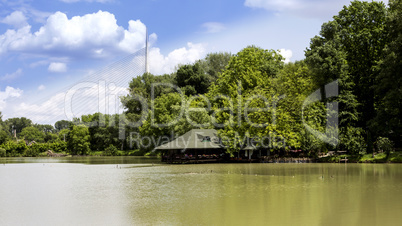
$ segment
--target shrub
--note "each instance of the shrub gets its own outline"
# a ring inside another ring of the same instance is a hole
[[[0,157],[6,157],[6,150],[4,148],[0,148]]]
[[[114,145],[110,144],[108,148],[105,149],[104,154],[106,156],[114,156],[118,154],[118,150]]]
[[[24,156],[27,157],[37,157],[39,153],[38,149],[36,148],[31,148],[32,146],[30,147],[25,151]]]

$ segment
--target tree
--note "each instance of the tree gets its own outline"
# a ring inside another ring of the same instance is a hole
[[[63,129],[59,131],[58,136],[59,140],[62,141],[67,141],[68,137],[69,129]]]
[[[55,131],[60,131],[64,129],[68,129],[70,127],[71,123],[70,121],[65,120],[61,120],[56,122],[54,128],[57,130]]]
[[[340,88],[340,93],[336,100],[339,102],[340,109],[339,113],[341,130],[345,132],[353,130],[356,126],[367,132],[367,139],[368,149],[371,149],[371,134],[368,128],[368,123],[375,115],[375,105],[376,99],[373,88],[375,79],[378,73],[376,66],[376,62],[380,60],[382,55],[383,49],[388,41],[385,26],[387,12],[384,4],[380,2],[364,2],[354,1],[348,6],[346,6],[335,16],[333,21],[323,24],[320,35],[315,37],[311,40],[310,47],[306,52],[306,59],[314,74],[317,88],[321,88],[322,100],[326,101],[324,86],[330,82],[338,79],[338,83]]]
[[[369,120],[373,118],[375,113],[374,109],[375,99],[373,87],[375,78],[378,73],[376,66],[377,62],[381,59],[383,50],[389,39],[385,28],[386,24],[387,12],[384,3],[380,2],[367,2],[353,1],[350,6],[344,8],[334,19],[339,24],[338,33],[342,44],[342,48],[346,53],[346,59],[349,66],[349,72],[355,85],[354,89],[359,103],[359,112],[361,112],[361,119],[359,123],[361,127],[366,127]]]
[[[208,77],[201,68],[200,63],[199,64],[198,62],[193,65],[184,65],[182,66],[177,70],[175,79],[176,83],[179,87],[184,88],[186,95],[190,95],[203,94],[207,92],[210,85],[210,81]]]
[[[20,134],[20,138],[21,137],[25,140],[29,141],[30,142],[32,141],[41,142],[39,143],[44,142],[45,134],[38,129],[37,127],[31,126],[29,127],[25,127]]]
[[[82,122],[88,125],[88,129],[90,134],[91,150],[102,150],[106,147],[113,145],[117,147],[121,147],[123,141],[119,139],[119,129],[120,120],[118,115],[105,115],[100,113],[96,113],[91,115],[82,115]]]
[[[199,63],[205,74],[206,73],[207,74],[211,83],[215,82],[219,75],[228,65],[230,60],[233,55],[231,53],[225,52],[221,52],[217,53],[210,53],[203,59],[199,61]]]
[[[57,142],[58,138],[58,135],[50,132],[46,132],[48,133],[45,133],[44,142],[50,143]]]
[[[377,131],[380,136],[388,137],[395,142],[396,146],[402,146],[402,85],[402,1],[400,0],[389,1],[389,18],[387,22],[387,29],[390,42],[384,51],[384,57],[379,61],[378,65],[379,73],[375,80],[375,93],[378,99],[375,118],[369,122],[371,129]]]
[[[8,119],[5,121],[5,125],[7,126],[10,133],[12,134],[15,132],[12,130],[15,130],[18,135],[22,130],[22,129],[27,127],[32,126],[32,122],[31,120],[24,117],[20,117],[22,118],[12,118]]]
[[[69,150],[71,154],[76,155],[86,155],[90,150],[90,136],[88,128],[84,125],[72,125],[68,134],[68,140],[67,145]]]
[[[118,150],[114,145],[110,144],[106,149],[105,147],[104,154],[104,155],[109,156],[114,156],[118,154]]]
[[[135,143],[140,145],[136,148],[141,148],[144,150],[151,150],[156,146],[160,145],[162,141],[165,142],[183,134],[194,128],[212,128],[209,112],[206,109],[205,102],[201,97],[189,99],[187,96],[182,96],[178,93],[169,93],[155,99],[153,102],[153,111],[150,110],[148,118],[139,129],[140,135],[143,137],[151,138],[152,143],[148,143],[148,139],[143,139],[144,143],[136,140]]]
[[[54,127],[52,125],[40,124],[35,124],[34,127],[38,128],[39,131],[46,133],[53,133],[54,131]]]
[[[16,157],[23,156],[23,155],[27,149],[28,148],[24,140],[23,142],[22,140],[17,142],[10,140],[3,144],[2,143],[2,147],[6,150],[8,158],[9,157]]]
[[[153,86],[158,83],[167,84],[174,84],[174,79],[172,75],[166,75],[156,76],[152,74],[148,73],[142,74],[144,75],[133,78],[129,85],[129,94],[121,99],[123,105],[125,109],[125,115],[129,121],[136,122],[140,120],[143,116],[148,114],[148,111],[150,107],[151,99],[156,98],[164,94],[172,92],[174,90],[170,87],[162,85],[158,86]]]
[[[230,59],[229,64],[223,72],[219,76],[215,83],[211,86],[210,91],[207,95],[212,103],[214,113],[213,120],[218,124],[223,127],[219,132],[221,137],[225,140],[231,140],[227,143],[229,152],[235,152],[245,145],[244,142],[253,137],[259,139],[263,139],[275,133],[286,136],[289,135],[288,130],[284,128],[282,123],[276,125],[273,115],[274,108],[264,111],[255,111],[246,115],[246,110],[253,108],[258,108],[262,109],[276,101],[279,95],[275,91],[273,83],[279,72],[283,66],[282,56],[273,50],[265,50],[254,46],[250,46],[242,50]],[[282,118],[289,118],[286,112],[277,110],[276,114],[282,115]],[[256,98],[254,97],[266,97],[264,98]]]
[[[378,137],[375,143],[379,151],[384,151],[386,154],[388,159],[390,153],[393,149],[394,144],[393,143],[392,141],[385,137]]]
[[[278,74],[273,84],[276,93],[283,97],[277,105],[277,108],[289,113],[289,118],[286,126],[288,131],[295,133],[293,145],[292,148],[307,151],[313,155],[320,151],[324,151],[327,149],[325,143],[305,128],[303,124],[303,119],[306,124],[317,131],[325,133],[326,119],[326,114],[325,105],[322,103],[314,103],[307,106],[303,110],[303,104],[310,94],[314,92],[316,87],[314,83],[313,73],[312,72],[305,61],[297,61],[299,62],[285,64],[282,70]]]
[[[4,143],[8,140],[8,135],[5,131],[1,130],[0,131],[0,145]]]

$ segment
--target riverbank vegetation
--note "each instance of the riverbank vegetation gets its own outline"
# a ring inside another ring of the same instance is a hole
[[[328,162],[336,162],[345,157],[351,162],[401,162],[400,151],[402,144],[402,0],[390,0],[388,6],[378,2],[353,1],[330,20],[322,25],[320,33],[312,39],[305,52],[305,60],[286,63],[278,51],[249,46],[235,54],[225,53],[212,53],[193,64],[179,66],[174,73],[162,75],[146,74],[133,78],[129,85],[129,94],[121,99],[126,111],[121,115],[105,115],[98,113],[82,116],[71,122],[62,120],[53,125],[39,125],[26,118],[12,118],[2,121],[0,116],[0,156],[40,156],[48,150],[74,155],[135,155],[156,154],[151,150],[161,142],[152,142],[151,138],[166,137],[170,140],[194,128],[216,128],[228,152],[233,153],[249,145],[250,140],[256,147],[286,153],[292,150],[301,150],[302,155]],[[347,154],[320,157],[329,152]],[[156,83],[173,84],[174,86],[160,85],[152,86]],[[179,87],[182,93],[173,87]]]

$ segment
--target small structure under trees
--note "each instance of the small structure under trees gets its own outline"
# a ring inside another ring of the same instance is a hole
[[[162,161],[169,163],[175,163],[192,162],[196,163],[209,162],[217,162],[224,161],[227,156],[218,136],[217,135],[217,131],[213,129],[192,129],[183,135],[178,137],[170,142],[163,144],[154,149],[162,152]]]

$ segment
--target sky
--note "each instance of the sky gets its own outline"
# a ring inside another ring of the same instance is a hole
[[[220,52],[230,52],[234,54],[250,45],[277,50],[286,58],[286,62],[304,59],[304,51],[309,45],[310,39],[319,33],[322,24],[332,19],[344,6],[349,4],[348,0],[171,0],[145,0],[139,1],[119,0],[0,0],[0,109],[4,119],[16,117],[27,117],[35,123],[52,124],[59,120],[70,120],[83,114],[99,112],[106,113],[121,113],[124,109],[120,106],[118,96],[127,94],[128,83],[134,77],[142,74],[145,70],[145,41],[148,33],[149,44],[148,55],[149,71],[156,75],[173,72],[179,64],[189,64],[205,57],[207,53]]]

